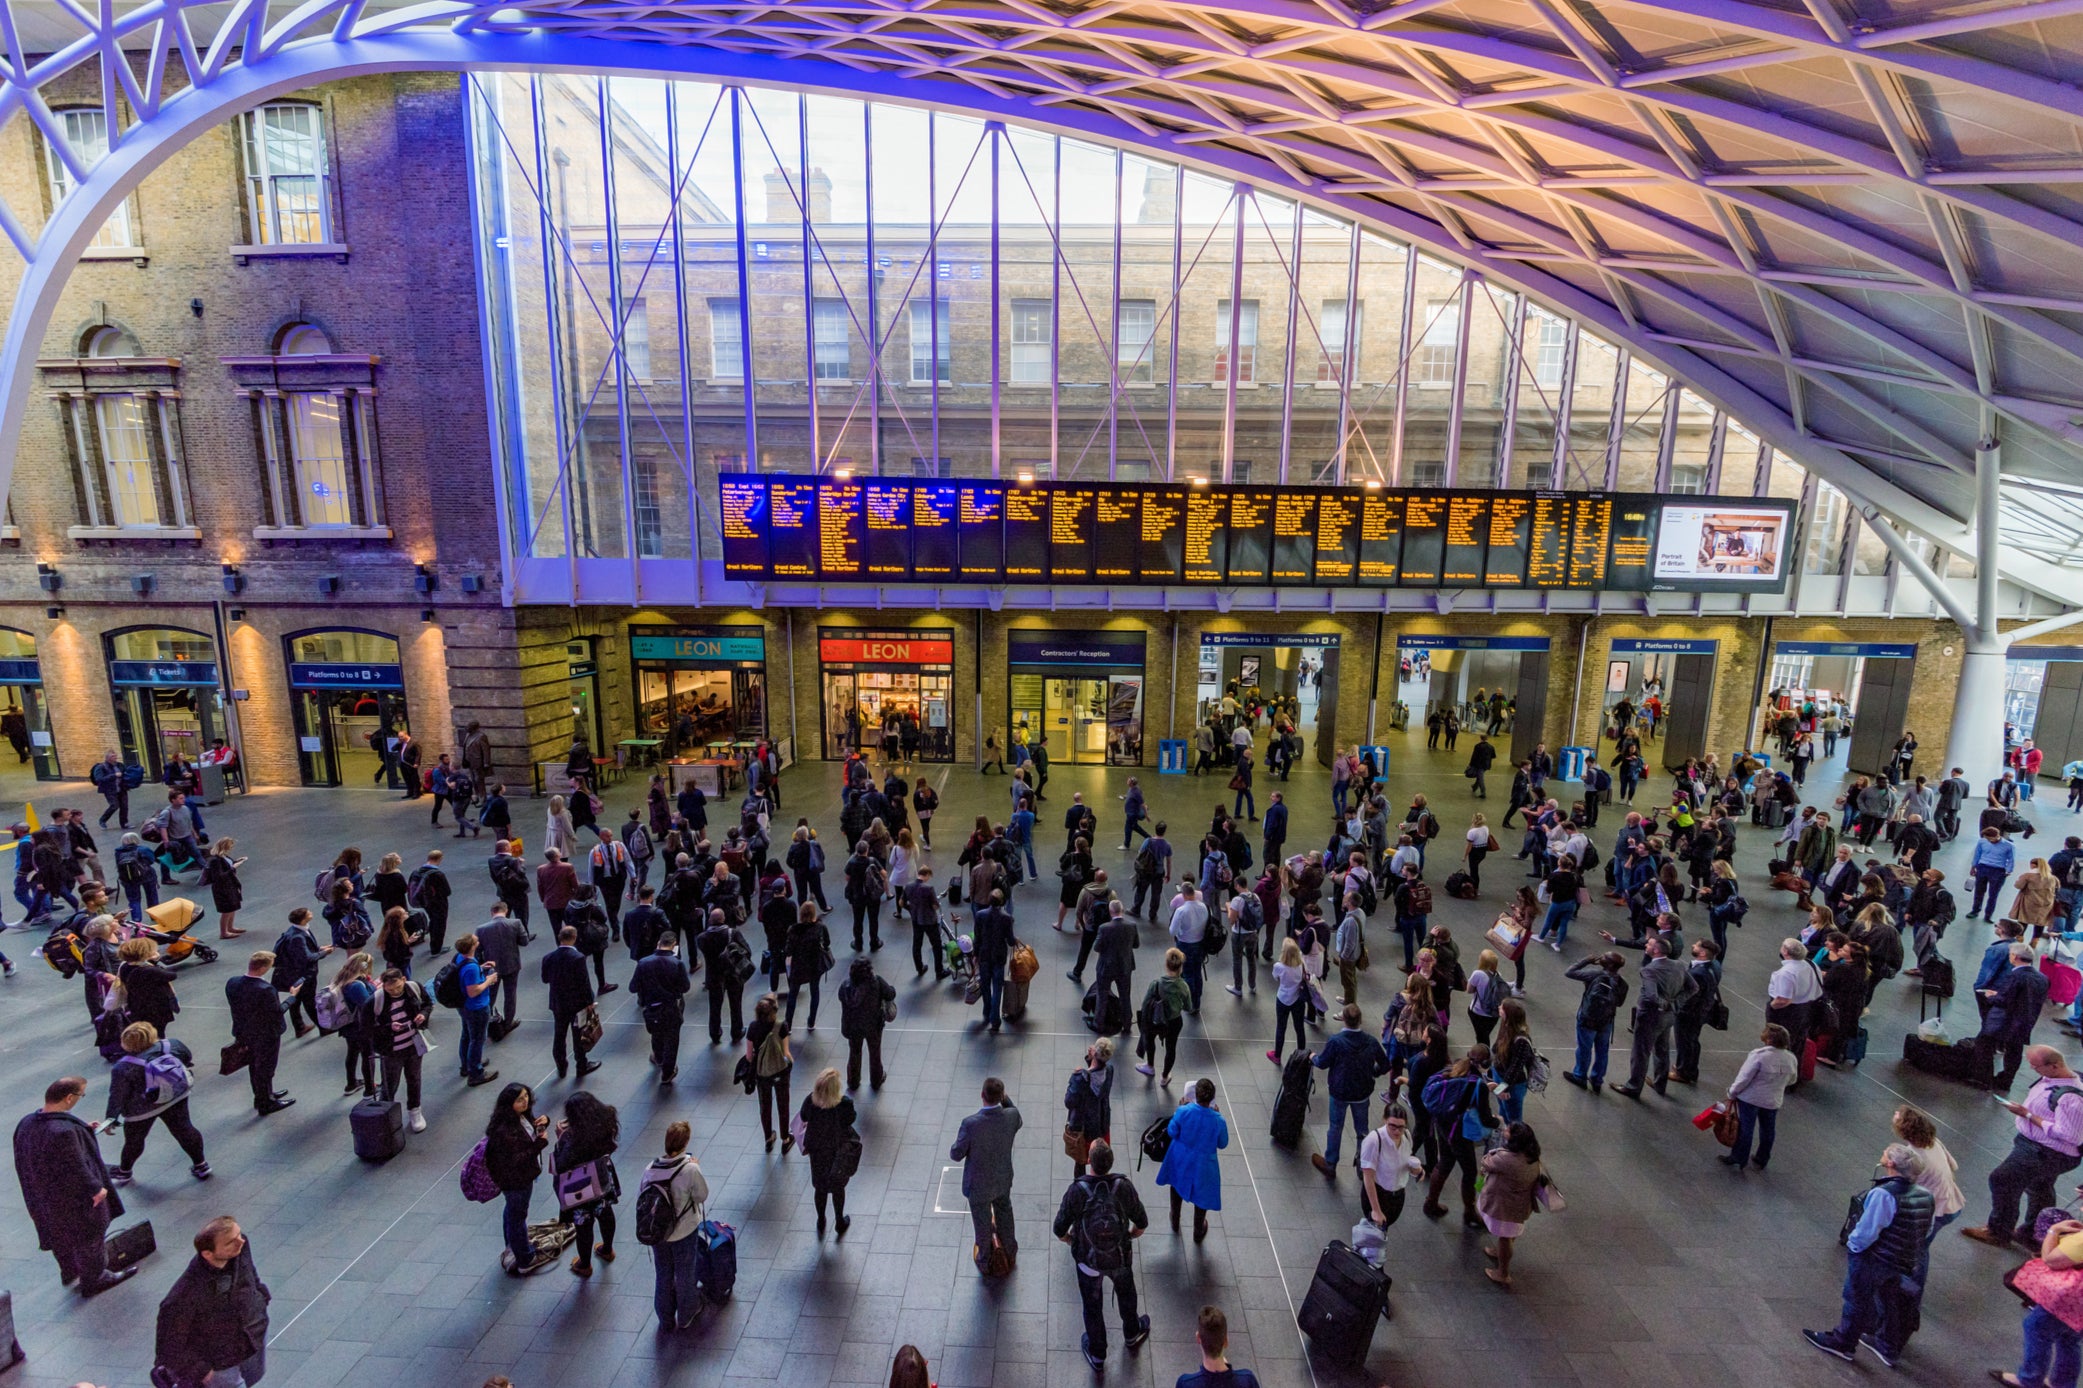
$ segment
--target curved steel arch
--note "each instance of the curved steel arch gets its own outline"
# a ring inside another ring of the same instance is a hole
[[[103,90],[111,106],[119,88],[139,117],[96,165],[71,169],[76,185],[33,241],[4,213],[0,225],[28,257],[0,356],[0,489],[10,480],[38,349],[72,268],[107,216],[149,173],[195,136],[264,101],[318,83],[377,72],[521,70],[695,78],[829,92],[966,112],[1054,129],[1161,155],[1333,210],[1533,296],[1671,374],[1830,484],[1950,550],[1977,552],[1972,528],[1806,432],[1785,409],[1713,360],[1714,342],[1687,343],[1508,249],[1497,249],[1405,207],[1311,174],[1276,146],[1246,139],[1241,147],[1154,120],[1128,100],[1106,110],[1086,96],[1034,95],[939,60],[920,63],[927,75],[866,63],[838,51],[808,59],[826,65],[816,81],[804,80],[805,58],[733,50],[726,39],[681,43],[482,27],[490,6],[440,0],[365,21],[355,0],[312,0],[267,30],[265,0],[241,0],[211,46],[196,44],[177,0],[155,0],[117,21],[109,34],[28,65],[0,0],[0,121],[22,113],[49,136],[49,117],[38,88],[128,34],[153,33],[152,66],[141,83],[118,52],[103,60]],[[2012,550],[2004,554],[2003,575],[2022,587],[2070,605],[2083,605],[2083,575]],[[1708,324],[1719,317],[1710,303],[1627,269],[1598,271]],[[158,95],[170,42],[195,82],[164,100]],[[1886,405],[1834,378],[1825,389],[1884,414]],[[1912,420],[1893,426],[1907,438],[1923,432]],[[54,151],[70,165],[75,157],[55,138]]]

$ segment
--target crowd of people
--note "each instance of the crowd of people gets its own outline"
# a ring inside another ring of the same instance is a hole
[[[702,790],[653,777],[619,826],[586,784],[549,800],[532,862],[496,779],[454,798],[459,830],[493,830],[485,880],[458,885],[439,849],[408,870],[402,856],[341,848],[275,940],[227,983],[226,1073],[244,1070],[263,1118],[298,1102],[275,1083],[285,1043],[340,1045],[345,1096],[399,1102],[406,1132],[428,1130],[422,1063],[439,1033],[467,1087],[498,1082],[490,1052],[522,1023],[523,949],[535,941],[557,1079],[577,1078],[554,1120],[523,1082],[498,1088],[463,1187],[500,1207],[506,1270],[524,1278],[563,1260],[578,1279],[617,1257],[619,1115],[587,1085],[603,1035],[600,999],[626,986],[647,1034],[656,1082],[677,1082],[688,999],[706,996],[709,1036],[758,1110],[766,1151],[807,1160],[819,1239],[848,1234],[847,1191],[864,1157],[856,1093],[881,1089],[901,993],[878,968],[885,919],[911,922],[913,979],[954,980],[991,1036],[1025,1012],[1047,910],[1039,863],[1054,863],[1054,920],[1093,1042],[1065,1082],[1063,1144],[1073,1170],[1051,1230],[1070,1246],[1083,1308],[1082,1351],[1097,1371],[1107,1362],[1109,1282],[1125,1352],[1147,1340],[1131,1252],[1150,1215],[1114,1150],[1113,1110],[1131,1037],[1134,1072],[1164,1094],[1220,953],[1232,956],[1226,992],[1249,1006],[1266,965],[1277,1143],[1302,1145],[1281,1110],[1324,1078],[1329,1122],[1310,1163],[1328,1184],[1342,1179],[1349,1125],[1361,1245],[1379,1258],[1414,1186],[1426,1218],[1447,1219],[1450,1186],[1500,1289],[1524,1275],[1519,1241],[1565,1201],[1525,1106],[1552,1078],[1534,1026],[1524,955],[1535,942],[1565,952],[1570,930],[1603,899],[1611,924],[1563,973],[1577,985],[1568,1084],[1599,1096],[1623,1014],[1631,1031],[1619,1097],[1701,1084],[1703,1033],[1733,1027],[1723,984],[1732,931],[1768,903],[1802,912],[1758,1003],[1766,1024],[1722,1094],[1731,1172],[1767,1170],[1788,1095],[1865,1055],[1863,1017],[1889,978],[1950,973],[1940,945],[1958,907],[1931,855],[1958,833],[1972,790],[1959,768],[1933,787],[1914,771],[1915,740],[1828,805],[1802,804],[1798,759],[1779,770],[1750,753],[1685,761],[1652,809],[1630,806],[1645,779],[1635,722],[1612,727],[1593,775],[1561,783],[1544,745],[1514,763],[1506,813],[1450,828],[1425,794],[1395,797],[1362,747],[1332,753],[1329,833],[1322,847],[1291,845],[1286,789],[1253,795],[1260,720],[1280,747],[1292,709],[1224,697],[1202,730],[1226,748],[1231,793],[1175,845],[1133,776],[1124,780],[1119,864],[1082,790],[1043,828],[1047,760],[1030,755],[1010,769],[1004,817],[983,814],[933,862],[937,788],[853,749],[841,767],[836,863],[807,815],[781,828],[779,761],[749,758],[743,799],[721,812]],[[183,979],[108,892],[82,812],[65,812],[34,839],[17,896],[59,924],[110,1072],[107,1118],[92,1126],[72,1116],[89,1082],[61,1076],[15,1134],[22,1193],[65,1282],[92,1297],[138,1271],[107,1266],[103,1240],[162,1125],[203,1181],[213,1174],[188,1104],[196,1057],[176,1029]],[[2083,1163],[2083,1088],[2054,1047],[2033,1044],[2048,988],[2034,938],[2083,939],[2083,838],[2015,872],[2021,779],[2008,768],[1986,785],[1971,866],[1973,906],[1999,933],[1975,976],[1974,1082],[2005,1096],[2029,1066],[2014,1151],[1990,1178],[1992,1214],[1969,1238],[2036,1249],[2048,1276],[2083,1269],[2083,1223],[2041,1228],[2059,1176]],[[1896,1362],[1916,1329],[1932,1239],[1967,1203],[1929,1115],[1904,1105],[1844,1240],[1851,1253],[1840,1326],[1806,1335],[1823,1352]],[[266,1292],[235,1220],[207,1224],[160,1320],[160,1360],[181,1386],[253,1384],[263,1372]],[[708,1189],[685,1122],[671,1124],[624,1214],[652,1252],[659,1324],[683,1330],[728,1283],[729,1231],[707,1217]],[[1223,1206],[1221,1154],[1235,1137],[1214,1079],[1186,1081],[1142,1143],[1169,1194],[1173,1235],[1201,1241]],[[1011,1196],[1020,1107],[995,1076],[952,1136],[980,1275],[1009,1275],[1020,1252]],[[233,840],[205,840],[199,815],[170,790],[227,940],[244,903]],[[846,1064],[821,1066],[791,1110],[796,1048],[815,1032],[833,971]],[[1212,1307],[1197,1327],[1208,1388],[1252,1381],[1225,1363],[1226,1324]],[[2077,1332],[2043,1316],[2026,1329],[2072,1388]],[[1477,939],[1436,918],[1436,892],[1497,905]],[[1768,877],[1746,883],[1734,866],[1739,830],[1772,834]],[[1400,981],[1377,1019],[1362,1007],[1361,976],[1377,962]],[[826,877],[836,868],[853,956],[839,968]],[[450,939],[452,905],[467,895],[491,899],[488,918]],[[1483,863],[1509,849],[1524,880],[1484,888]],[[1478,733],[1466,776],[1480,797],[1495,748]],[[545,1174],[556,1192],[552,1222],[530,1219]],[[95,1139],[118,1127],[122,1155],[107,1165]],[[174,879],[161,849],[139,889]],[[1614,798],[1631,807],[1603,834],[1598,808]],[[626,985],[607,976],[616,945],[632,962]]]

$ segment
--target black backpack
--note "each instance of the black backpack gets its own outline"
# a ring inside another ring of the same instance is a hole
[[[1135,875],[1139,878],[1155,880],[1159,877],[1161,869],[1158,855],[1152,847],[1150,840],[1146,839],[1138,852],[1135,862]]]
[[[1616,976],[1609,973],[1602,973],[1587,986],[1580,1012],[1580,1025],[1595,1031],[1611,1024],[1617,1016],[1620,999]]]
[[[641,1185],[635,1204],[635,1238],[640,1245],[656,1247],[666,1242],[681,1213],[675,1206],[668,1181],[651,1181]]]
[[[431,992],[434,1000],[442,1006],[459,1010],[464,1007],[466,1000],[458,961],[452,958],[441,967],[434,976]]]
[[[1084,1177],[1080,1182],[1086,1193],[1086,1201],[1079,1228],[1083,1251],[1080,1261],[1096,1273],[1115,1273],[1126,1267],[1128,1258],[1128,1231],[1115,1194],[1115,1188],[1120,1176]]]

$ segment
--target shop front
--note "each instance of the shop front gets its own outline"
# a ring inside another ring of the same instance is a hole
[[[401,785],[394,759],[400,737],[410,732],[398,642],[388,634],[342,628],[300,631],[284,637],[301,781],[308,786],[383,784],[394,789]]]
[[[594,638],[584,636],[567,643],[568,689],[572,716],[572,731],[574,739],[583,739],[597,754],[612,754],[605,741],[605,729],[602,722],[599,671]]]
[[[820,684],[825,759],[842,760],[852,748],[877,746],[885,727],[893,723],[902,741],[916,739],[917,759],[929,762],[954,761],[952,705],[954,631],[948,628],[886,631],[851,628],[820,628],[819,635]]]
[[[1051,761],[1071,764],[1141,765],[1143,758],[1144,633],[1115,631],[1044,631],[1017,628],[1008,634],[1009,732],[1013,743],[1031,746],[1044,741]]]
[[[688,626],[640,625],[628,629],[639,738],[659,741],[661,753],[677,759],[697,756],[707,749],[754,743],[768,734],[765,630],[757,626]]]
[[[122,758],[142,765],[150,779],[159,779],[168,758],[177,753],[192,762],[225,735],[226,717],[214,642],[207,635],[182,628],[126,628],[103,637]]]
[[[36,780],[60,780],[58,759],[52,737],[34,636],[27,633],[0,627],[0,733],[18,759],[16,765],[32,767]]]

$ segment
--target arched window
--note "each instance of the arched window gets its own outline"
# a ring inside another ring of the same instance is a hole
[[[256,244],[323,244],[331,241],[328,156],[322,108],[298,101],[267,104],[240,117],[241,149],[246,179],[247,210]]]
[[[109,151],[108,113],[100,107],[67,109],[55,112],[66,143],[83,170],[91,170]],[[113,211],[90,244],[94,248],[127,248],[135,245],[127,200]],[[63,203],[74,189],[74,180],[59,152],[47,146],[44,150],[53,210]]]
[[[65,443],[72,456],[79,523],[72,529],[75,539],[119,538],[143,530],[161,539],[171,530],[193,534],[186,500],[175,361],[145,356],[136,338],[126,328],[103,322],[80,332],[74,357],[39,364],[62,416]]]

